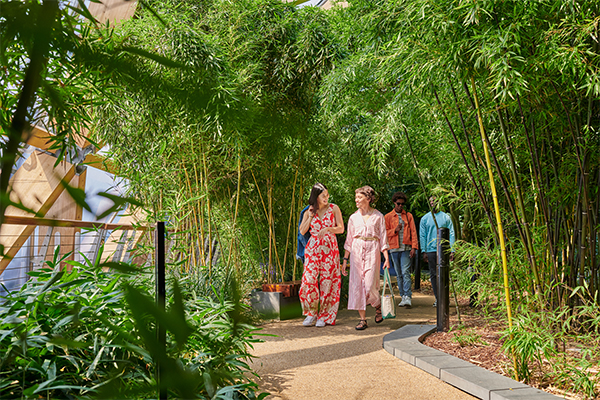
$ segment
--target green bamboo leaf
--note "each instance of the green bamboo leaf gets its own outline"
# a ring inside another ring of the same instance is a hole
[[[61,279],[65,273],[65,271],[60,271],[56,272],[55,270],[50,278],[44,285],[40,290],[38,293],[38,295],[42,294],[46,292],[52,288],[52,285]]]
[[[89,344],[85,342],[77,340],[73,340],[69,339],[59,336],[52,336],[48,341],[49,344],[60,346],[68,348],[88,348]]]
[[[106,268],[120,272],[126,274],[138,274],[144,271],[143,269],[127,263],[119,262],[107,262],[98,264],[98,269]]]
[[[104,192],[100,192],[98,195],[106,198],[112,201],[113,205],[107,210],[98,216],[96,218],[101,219],[107,216],[124,208],[127,204],[131,204],[137,206],[142,206],[142,204],[138,199],[132,198],[123,197]]]
[[[203,380],[205,389],[210,398],[212,398],[213,397],[215,393],[215,389],[211,375],[207,372],[204,372],[202,375]]]
[[[97,21],[92,14],[91,14],[84,1],[80,0],[78,0],[78,2],[79,8],[68,5],[69,9],[82,16],[97,25]],[[94,2],[98,1],[96,0],[97,1],[92,1]]]
[[[123,46],[119,50],[140,56],[154,61],[162,65],[169,67],[176,68],[180,68],[182,69],[186,67],[185,65],[175,61],[169,58],[152,53],[140,48],[128,46]]]
[[[69,183],[64,180],[61,180],[61,184],[74,201],[78,205],[90,212],[92,211],[90,207],[86,201],[86,192],[82,189],[70,186]]]
[[[85,375],[86,375],[87,378],[90,378],[95,371],[98,364],[102,356],[105,349],[104,345],[103,347],[100,348],[100,349],[92,362]]]
[[[12,314],[8,316],[7,316],[2,320],[2,324],[19,324],[23,322],[24,322],[24,318],[20,318],[17,316],[13,314]]]

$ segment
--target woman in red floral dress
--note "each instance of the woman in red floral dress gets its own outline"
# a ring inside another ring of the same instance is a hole
[[[310,229],[311,236],[305,250],[305,260],[301,286],[299,295],[304,315],[307,315],[302,325],[322,327],[326,325],[335,325],[336,318],[339,305],[341,280],[339,252],[336,235],[344,232],[344,225],[340,209],[337,205],[329,203],[329,193],[324,185],[318,183],[313,186],[309,200],[309,209],[304,214],[300,227],[300,233],[304,234]]]

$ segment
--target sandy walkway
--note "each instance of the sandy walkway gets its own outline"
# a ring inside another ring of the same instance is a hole
[[[262,333],[278,335],[276,337],[265,337],[265,342],[256,344],[253,354],[257,357],[251,366],[261,377],[259,383],[262,389],[271,393],[268,399],[302,400],[321,399],[373,399],[466,400],[475,398],[445,383],[431,375],[392,356],[382,348],[382,340],[384,335],[405,325],[422,323],[435,317],[435,310],[432,306],[433,297],[414,293],[413,298],[413,308],[409,310],[397,308],[398,314],[396,319],[385,321],[381,324],[374,324],[374,310],[368,306],[367,312],[369,328],[364,331],[356,331],[354,327],[358,321],[357,311],[341,310],[338,316],[337,325],[321,328],[301,326],[303,319],[274,322],[263,325]]]

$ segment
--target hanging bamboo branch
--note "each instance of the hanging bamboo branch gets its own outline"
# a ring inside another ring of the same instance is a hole
[[[495,238],[498,237],[498,233],[496,232],[492,217],[489,212],[486,201],[482,192],[480,191],[475,178],[470,168],[459,142],[452,125],[449,120],[444,110],[436,90],[434,88],[433,92],[441,112],[457,147],[463,159],[463,163],[464,163],[467,169],[468,174],[481,202],[491,228]]]
[[[418,174],[422,189],[424,194],[428,193],[427,192],[420,170],[418,166],[416,157],[413,150],[407,130],[405,126],[403,126],[404,131],[413,161],[413,165]],[[439,230],[439,226],[436,219],[435,214],[431,205],[429,201],[427,201],[428,206],[432,215],[434,223],[436,227],[436,230]]]

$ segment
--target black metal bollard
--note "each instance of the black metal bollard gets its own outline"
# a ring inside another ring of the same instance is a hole
[[[439,228],[437,231],[437,284],[438,288],[437,309],[437,331],[441,332],[449,330],[449,260],[450,256],[449,239],[449,228]]]
[[[159,222],[156,224],[155,237],[155,260],[156,302],[158,308],[164,311],[165,309],[166,290],[165,275],[165,222]],[[156,378],[159,391],[159,400],[167,400],[167,390],[161,387],[162,367],[160,360],[156,360]],[[166,353],[166,330],[157,322],[157,338],[164,350],[165,355]]]

